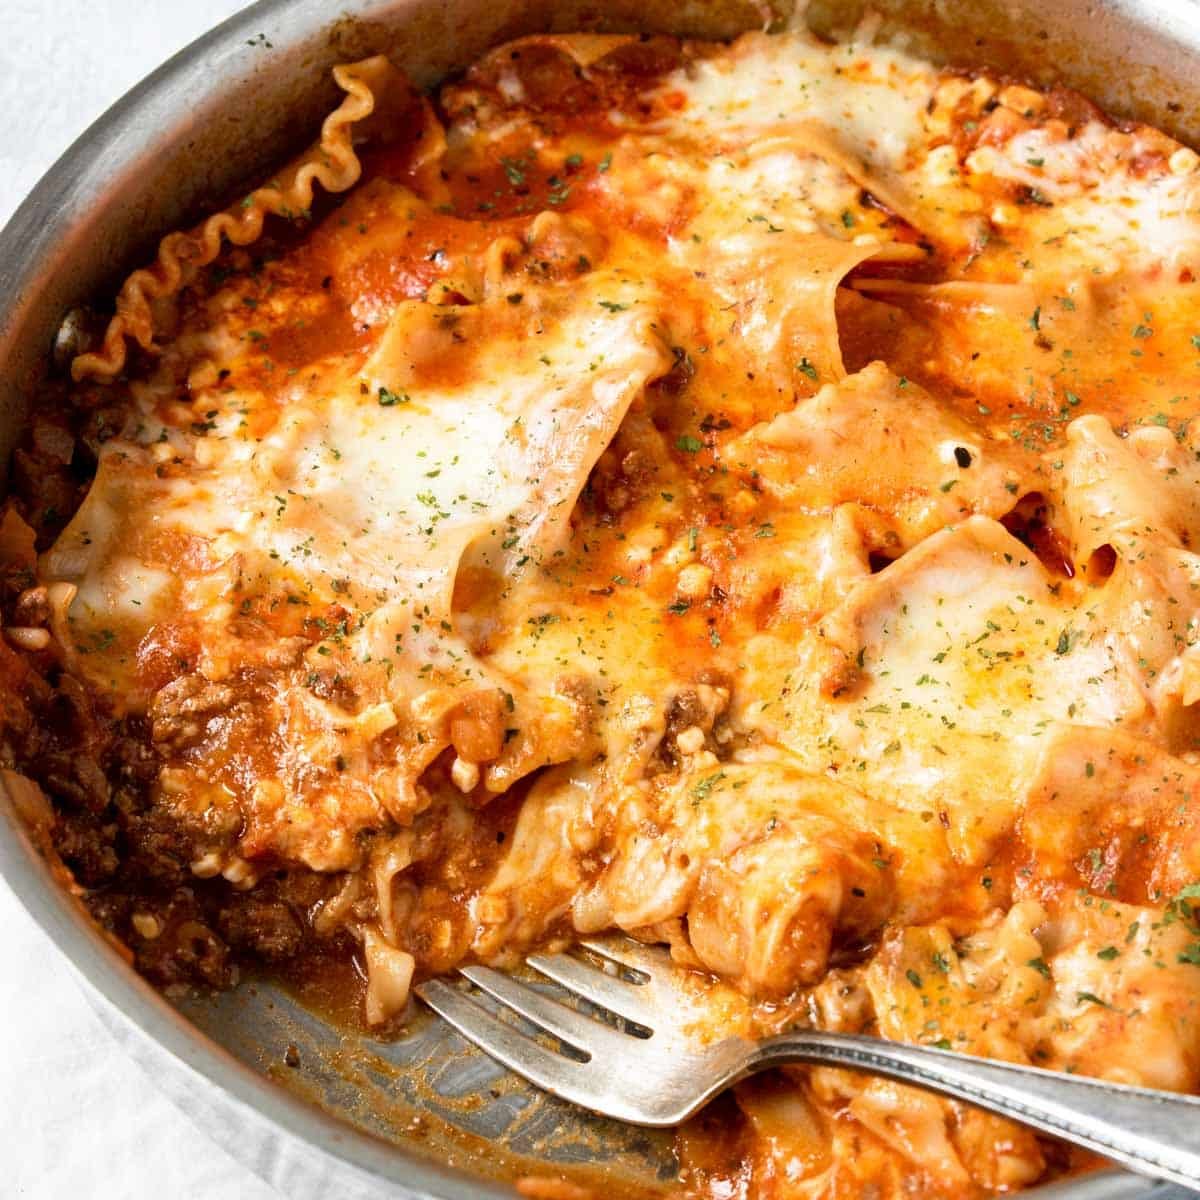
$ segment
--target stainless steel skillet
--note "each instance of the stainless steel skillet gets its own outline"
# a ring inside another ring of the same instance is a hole
[[[723,37],[763,22],[762,5],[740,0],[330,0],[265,0],[195,43],[131,92],[62,156],[0,236],[0,464],[4,464],[67,308],[110,290],[124,270],[146,258],[160,234],[211,206],[303,145],[334,100],[327,67],[381,49],[427,84],[504,38],[540,29],[595,26]],[[172,1096],[226,1146],[292,1197],[429,1195],[451,1199],[512,1194],[496,1175],[596,1167],[651,1191],[673,1175],[667,1139],[576,1116],[514,1084],[433,1022],[414,1027],[410,1037],[388,1047],[340,1035],[271,986],[252,981],[229,996],[164,1000],[133,975],[53,880],[0,801],[0,872],[73,966],[112,1029]],[[1200,51],[1200,5],[1181,0],[875,0],[886,21],[953,59],[1039,77],[1060,76],[1114,110],[1146,119],[1200,142],[1200,106],[1195,103]],[[1127,1176],[1111,1173],[1042,1193],[1072,1200],[1110,1200],[1171,1194]],[[814,0],[808,15],[821,28],[854,21],[862,6],[852,0]],[[300,1068],[283,1065],[287,1045],[297,1048]],[[438,1132],[447,1127],[465,1131],[462,1143]]]

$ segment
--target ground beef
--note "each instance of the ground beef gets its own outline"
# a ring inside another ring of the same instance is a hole
[[[71,809],[91,813],[98,817],[105,813],[111,797],[109,783],[99,763],[90,755],[55,749],[40,756],[35,760],[35,770],[45,789]]]
[[[159,986],[189,985],[199,983],[215,988],[227,988],[236,981],[237,973],[228,945],[215,930],[201,897],[193,889],[184,887],[162,896],[150,898],[119,890],[97,892],[89,897],[89,908],[100,926],[130,947],[137,970]]]
[[[151,884],[167,887],[178,887],[191,880],[190,863],[196,858],[192,839],[178,821],[168,814],[154,808],[145,812],[125,814],[122,822],[126,852],[126,872],[131,880],[140,878]]]
[[[177,752],[184,750],[203,739],[211,718],[227,713],[235,705],[236,693],[228,684],[209,681],[197,671],[181,676],[165,686],[155,695],[150,707],[153,740],[156,744]]]
[[[190,908],[190,899],[167,908],[167,931],[153,939],[133,937],[138,969],[164,985],[201,982],[215,988],[227,988],[237,980],[228,945],[199,915],[179,917]]]
[[[289,959],[301,949],[303,942],[303,930],[300,922],[286,903],[280,900],[264,900],[252,895],[222,909],[219,918],[219,926],[229,943],[236,948],[249,951],[271,963]]]
[[[61,672],[51,657],[19,653],[0,637],[0,763],[32,778],[49,796],[57,816],[50,835],[55,850],[84,890],[84,902],[102,928],[131,948],[137,969],[158,985],[230,986],[237,978],[238,960],[280,964],[316,950],[317,939],[304,915],[324,896],[328,881],[304,870],[264,878],[251,894],[238,891],[222,877],[199,880],[190,871],[202,848],[231,847],[240,833],[241,819],[236,809],[221,813],[222,820],[175,813],[155,802],[154,786],[163,763],[162,746],[186,744],[209,714],[228,701],[225,690],[188,675],[159,703],[152,720],[114,717],[97,709],[79,681]],[[0,621],[11,623],[21,589],[0,586]]]
[[[626,446],[624,438],[618,437],[613,444],[601,457],[588,480],[584,503],[603,519],[614,521],[624,512],[652,491],[657,469],[652,450],[637,446]]]
[[[58,853],[80,884],[90,888],[99,887],[111,881],[119,869],[120,861],[115,845],[115,828],[102,826],[89,818],[60,812],[52,837]]]

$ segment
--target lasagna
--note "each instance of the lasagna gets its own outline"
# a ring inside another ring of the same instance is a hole
[[[1200,545],[1200,158],[1159,131],[1111,119],[1077,94],[929,64],[864,28],[839,45],[798,30],[748,34],[731,44],[590,35],[540,36],[505,44],[427,97],[383,57],[338,67],[344,98],[309,151],[193,229],[171,235],[120,291],[110,318],[77,317],[69,372],[38,395],[1,520],[0,756],[8,788],[100,923],[160,985],[230,985],[240,964],[266,964],[294,980],[341,962],[364,1021],[384,1034],[405,1015],[411,981],[474,960],[512,966],[532,947],[612,930],[668,945],[680,966],[721,982],[725,1020],[764,1033],[805,1022],[1182,1092],[1200,1089]],[[751,1084],[680,1132],[681,1190],[696,1196],[967,1198],[1020,1189],[1085,1165],[1049,1139],[955,1101],[843,1070],[798,1068]]]

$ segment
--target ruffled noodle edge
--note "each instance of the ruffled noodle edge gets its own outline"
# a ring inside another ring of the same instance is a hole
[[[317,183],[330,194],[344,192],[356,184],[363,168],[354,148],[354,132],[375,113],[382,118],[399,105],[411,101],[414,94],[403,75],[382,55],[334,67],[333,79],[346,94],[340,106],[325,118],[319,141],[280,171],[270,182],[190,230],[171,233],[161,241],[155,263],[130,275],[117,295],[116,308],[99,350],[78,355],[71,364],[72,379],[110,384],[125,368],[129,338],[146,352],[155,353],[152,304],[178,293],[200,269],[212,263],[221,251],[223,239],[236,246],[245,246],[260,238],[267,214],[292,217],[309,210]]]

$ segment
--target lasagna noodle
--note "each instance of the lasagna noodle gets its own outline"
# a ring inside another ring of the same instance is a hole
[[[141,647],[163,621],[188,623],[202,650],[195,687],[209,690],[247,670],[263,671],[260,644],[237,635],[237,596],[285,593],[324,597],[350,611],[341,634],[285,653],[263,700],[280,725],[276,772],[262,773],[244,802],[256,813],[245,836],[245,851],[298,854],[312,865],[341,863],[320,823],[308,848],[296,810],[308,802],[333,813],[334,822],[377,824],[385,811],[406,822],[423,804],[415,786],[420,773],[449,744],[494,793],[505,790],[522,774],[577,750],[582,725],[573,703],[533,682],[496,673],[454,635],[451,599],[462,556],[471,547],[475,573],[513,576],[554,554],[588,472],[638,392],[671,361],[654,330],[650,297],[626,307],[611,299],[630,284],[598,273],[581,289],[549,289],[519,308],[502,299],[453,313],[419,301],[400,304],[375,353],[336,396],[296,399],[265,439],[235,439],[226,455],[202,457],[204,439],[187,435],[187,470],[162,478],[155,446],[118,439],[109,442],[90,496],[43,564],[47,577],[79,585],[63,634],[77,668],[120,704],[167,717],[181,699],[174,691],[156,696],[138,684]],[[421,365],[463,353],[476,355],[472,382],[449,391],[430,385]],[[305,682],[316,669],[356,681],[350,709],[318,698]],[[336,782],[323,795],[295,795],[300,778],[323,768]],[[182,546],[194,566],[182,572],[171,567]],[[301,771],[287,765],[295,754],[308,760]],[[505,711],[514,734],[501,740]],[[151,532],[142,526],[148,511],[157,514]]]
[[[273,180],[189,231],[172,233],[162,240],[154,265],[135,271],[122,286],[100,350],[77,355],[71,366],[73,379],[109,383],[124,370],[129,339],[149,353],[154,349],[154,306],[181,291],[200,269],[215,261],[225,241],[234,246],[248,246],[260,237],[267,215],[293,218],[309,211],[317,184],[330,193],[345,192],[359,180],[362,166],[355,148],[355,132],[364,130],[373,115],[376,130],[385,129],[404,107],[417,101],[406,81],[384,57],[380,56],[334,67],[333,77],[346,96],[341,105],[324,120],[320,141],[278,172]]]

